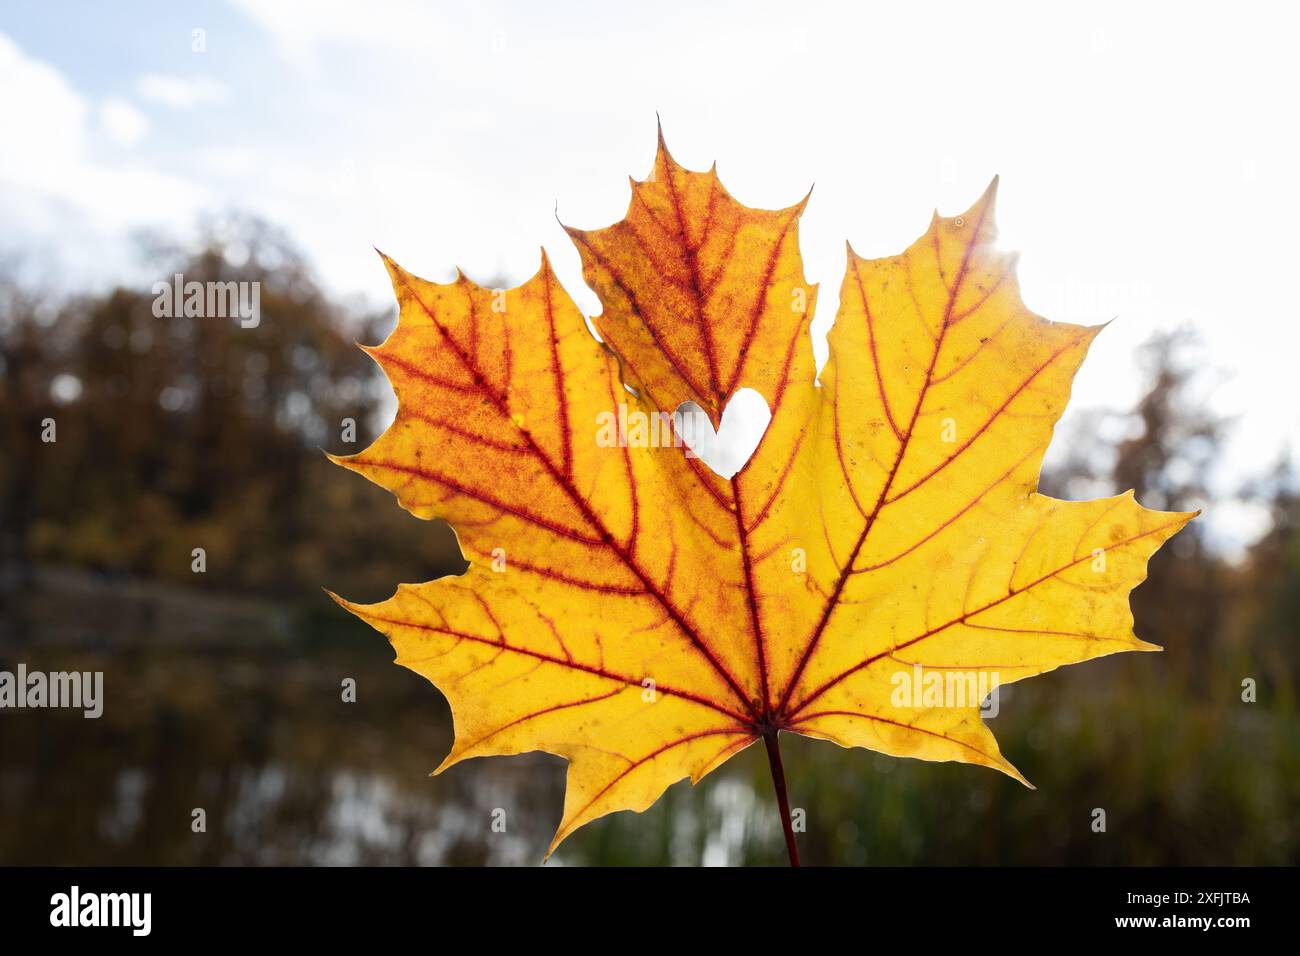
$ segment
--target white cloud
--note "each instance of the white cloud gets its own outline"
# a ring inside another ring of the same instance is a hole
[[[74,89],[56,68],[26,55],[6,36],[0,33],[0,89],[22,93],[0,97],[0,130],[4,130],[5,148],[0,149],[0,204],[8,227],[0,240],[66,263],[89,264],[105,276],[128,254],[122,235],[134,227],[165,222],[173,223],[206,205],[207,192],[186,179],[155,169],[135,154],[129,163],[119,157],[121,147],[140,143],[149,121],[127,101],[111,98],[97,105]]]
[[[269,4],[262,0],[229,0],[232,4],[271,35],[282,55],[300,69],[313,75],[321,69],[321,47],[336,43],[362,43],[406,50],[412,53],[443,54],[435,42],[447,33],[443,28],[443,16],[417,0],[371,0],[360,17],[355,3],[344,0],[286,0]]]
[[[0,129],[4,129],[7,145],[0,153],[0,178],[34,188],[57,188],[68,157],[84,152],[86,128],[90,111],[86,102],[50,66],[28,58],[4,35],[0,33],[0,87],[15,94],[0,97]],[[31,148],[39,142],[40,149]]]
[[[127,101],[117,98],[108,98],[100,104],[98,112],[99,122],[111,140],[119,146],[130,147],[138,144],[148,131],[149,123],[147,117]]]
[[[208,150],[202,157],[203,166],[214,175],[222,177],[237,177],[249,174],[256,169],[256,155],[251,149],[235,146],[218,146]]]
[[[189,110],[201,105],[225,102],[229,94],[227,86],[208,76],[184,77],[154,73],[149,73],[138,77],[135,88],[142,99],[174,109]]]

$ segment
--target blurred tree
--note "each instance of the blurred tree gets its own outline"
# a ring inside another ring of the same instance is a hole
[[[1195,398],[1198,375],[1196,338],[1188,331],[1182,330],[1154,335],[1143,347],[1140,357],[1147,379],[1147,391],[1132,413],[1139,427],[1134,435],[1116,446],[1112,481],[1116,491],[1132,489],[1143,505],[1164,510],[1195,510],[1211,500],[1207,480],[1221,449],[1224,423]],[[1216,662],[1213,654],[1216,636],[1221,633],[1229,610],[1231,584],[1215,556],[1207,551],[1204,522],[1192,522],[1183,541],[1172,543],[1166,555],[1156,554],[1150,563],[1148,580],[1131,598],[1135,618],[1146,633],[1162,635],[1161,645],[1177,644],[1182,651],[1174,657],[1190,669],[1197,687],[1203,689]]]
[[[1246,592],[1244,605],[1246,637],[1255,652],[1259,675],[1271,675],[1259,692],[1277,697],[1280,704],[1294,712],[1300,692],[1300,628],[1297,624],[1300,619],[1300,480],[1288,453],[1278,464],[1273,472],[1256,490],[1257,496],[1268,503],[1271,513],[1270,529],[1250,550],[1243,568]]]
[[[1160,510],[1196,510],[1212,498],[1207,482],[1221,448],[1226,422],[1208,410],[1197,394],[1208,371],[1202,364],[1197,338],[1187,329],[1154,334],[1141,348],[1138,358],[1144,379],[1143,394],[1130,412],[1095,410],[1078,421],[1069,438],[1070,455],[1043,477],[1043,492],[1070,498],[1118,494],[1131,489],[1141,504]],[[1214,664],[1213,651],[1231,608],[1233,580],[1206,542],[1204,522],[1193,522],[1150,562],[1148,579],[1130,598],[1140,635],[1173,651],[1171,658],[1203,687]]]
[[[370,590],[387,574],[406,579],[459,569],[459,553],[448,528],[433,531],[392,508],[384,492],[351,478],[324,460],[320,447],[344,453],[362,449],[376,434],[391,393],[372,361],[354,345],[355,339],[377,342],[393,316],[353,314],[325,296],[299,253],[281,233],[257,220],[235,219],[210,225],[192,255],[154,240],[150,260],[171,262],[157,280],[258,283],[261,317],[256,327],[242,328],[238,317],[155,316],[153,291],[121,288],[52,305],[6,286],[0,323],[0,418],[6,441],[0,466],[5,564],[11,588],[29,579],[32,562],[85,566],[112,575],[153,576],[192,583],[192,550],[203,547],[211,584],[278,595],[318,593],[321,584]],[[41,442],[41,421],[56,421],[57,442]]]
[[[53,320],[53,310],[12,281],[0,281],[0,428],[4,454],[0,455],[0,594],[21,591],[30,585],[32,574],[28,543],[35,516],[34,506],[39,482],[37,471],[28,464],[36,460],[42,445],[42,422],[52,410],[51,392],[52,374],[45,360],[45,327]]]

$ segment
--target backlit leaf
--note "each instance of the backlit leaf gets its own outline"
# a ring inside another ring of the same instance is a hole
[[[569,760],[565,810],[552,848],[580,826],[617,809],[643,810],[683,776],[696,781],[757,739],[792,731],[893,755],[981,764],[1021,779],[979,716],[985,689],[1112,652],[1156,649],[1135,636],[1127,595],[1145,576],[1147,559],[1192,516],[1146,510],[1129,495],[1087,502],[1061,502],[1036,493],[1040,464],[1076,372],[1099,329],[1048,322],[1023,306],[1012,256],[995,249],[994,185],[960,217],[935,217],[924,235],[899,256],[868,261],[849,250],[828,364],[817,377],[809,332],[817,290],[805,280],[796,232],[804,202],[776,212],[750,209],[729,196],[714,172],[694,173],[673,162],[661,139],[652,176],[634,184],[627,218],[603,230],[568,229],[603,307],[596,341],[544,255],[534,278],[501,293],[459,277],[448,285],[425,282],[386,258],[400,307],[399,325],[383,345],[368,350],[384,369],[401,403],[394,424],[365,452],[336,460],[388,489],[415,515],[451,522],[470,566],[464,575],[408,586],[378,605],[339,602],[389,637],[402,664],[427,677],[449,698],[456,742],[439,771],[469,757],[545,751]],[[772,409],[772,421],[749,463],[728,480],[682,448],[661,418],[690,400],[714,422],[741,387],[756,389]],[[921,691],[943,685],[937,701]]]

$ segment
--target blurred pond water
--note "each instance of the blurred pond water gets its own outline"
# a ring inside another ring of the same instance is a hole
[[[65,604],[59,612],[37,603],[8,612],[0,642],[0,669],[104,670],[106,707],[100,720],[85,720],[79,711],[0,711],[0,864],[537,864],[561,815],[564,763],[544,754],[476,760],[429,778],[451,743],[450,717],[441,696],[421,678],[393,665],[385,640],[324,602],[306,617],[261,616],[256,605],[238,605],[228,621],[212,606],[203,607],[204,627],[183,638],[171,624],[151,633],[94,602]],[[1235,678],[1194,694],[1180,678],[1177,648],[1162,655],[1120,655],[1003,690],[1000,715],[991,722],[1005,752],[1040,789],[1030,792],[1002,775],[973,767],[898,760],[801,738],[783,737],[792,802],[806,813],[801,843],[807,862],[834,864],[1295,864],[1300,858],[1300,732],[1291,704],[1242,704]],[[695,788],[680,783],[644,815],[616,814],[582,830],[559,850],[551,864],[782,864],[784,854],[761,748],[750,748]],[[342,701],[344,679],[356,680],[357,701]],[[205,810],[206,832],[192,832],[193,810]],[[1106,832],[1092,828],[1097,808],[1106,810]],[[148,618],[158,625],[186,615],[157,612]]]

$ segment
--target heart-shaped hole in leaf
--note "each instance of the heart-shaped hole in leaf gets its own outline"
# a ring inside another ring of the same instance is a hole
[[[704,410],[693,401],[683,402],[674,413],[674,424],[690,453],[723,478],[729,479],[745,466],[759,445],[769,425],[772,415],[767,403],[760,393],[751,388],[741,388],[734,394],[724,410],[719,428],[716,433]]]

